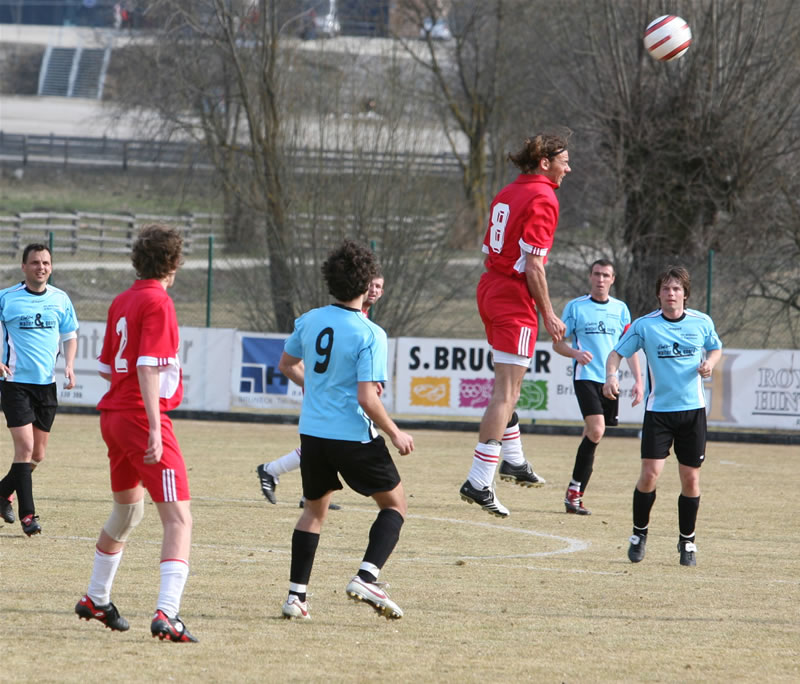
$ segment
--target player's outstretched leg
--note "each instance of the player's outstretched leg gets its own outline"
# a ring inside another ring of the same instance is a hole
[[[166,639],[173,642],[181,643],[198,641],[187,629],[178,615],[173,618],[169,618],[162,610],[156,610],[151,623],[151,633],[154,638],[156,637],[163,641]]]
[[[346,587],[346,592],[349,598],[366,603],[373,607],[378,614],[384,616],[387,620],[392,619],[399,619],[403,617],[403,612],[395,602],[389,597],[384,588],[389,585],[381,582],[370,583],[364,580],[356,574]]]
[[[88,595],[84,595],[75,606],[75,612],[80,618],[88,621],[92,619],[96,619],[110,629],[114,631],[127,631],[130,625],[126,619],[120,615],[118,610],[112,601],[105,605],[96,605]]]

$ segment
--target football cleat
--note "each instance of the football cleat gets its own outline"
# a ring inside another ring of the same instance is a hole
[[[328,509],[331,510],[341,510],[341,505],[339,505],[331,501],[329,504]],[[298,507],[302,509],[305,505],[305,497],[301,498],[299,502]]]
[[[634,563],[637,563],[644,559],[647,536],[645,535],[638,535],[634,534],[629,539],[630,545],[628,551],[629,560]]]
[[[310,619],[309,606],[307,601],[301,601],[297,595],[290,593],[282,608],[282,614],[285,619]]]
[[[535,473],[527,461],[519,466],[512,465],[502,460],[499,469],[499,476],[501,480],[511,482],[520,486],[527,487],[542,487],[547,481]]]
[[[11,500],[3,497],[4,498],[0,498],[0,516],[6,523],[11,524],[15,522],[16,520]]]
[[[356,575],[346,587],[346,593],[352,600],[365,602],[372,606],[378,614],[384,616],[387,620],[392,619],[399,619],[403,617],[403,612],[395,602],[391,600],[387,593],[382,587],[389,587],[384,583],[371,583],[364,580]]]
[[[75,612],[80,618],[88,621],[92,619],[98,620],[108,628],[114,631],[126,631],[130,628],[128,621],[120,615],[117,609],[111,601],[106,605],[95,605],[89,596],[85,594],[75,606]]]
[[[36,534],[40,534],[42,529],[38,521],[38,516],[30,514],[21,519],[21,523],[23,531],[29,537]]]
[[[275,490],[280,478],[272,476],[267,470],[266,467],[267,464],[262,464],[257,467],[257,472],[259,479],[262,493],[267,500],[272,504],[276,504]]]
[[[680,553],[680,565],[685,566],[696,566],[696,554],[697,548],[695,543],[682,540],[678,544],[678,549]]]
[[[489,513],[498,517],[504,518],[510,515],[509,510],[500,503],[491,487],[485,487],[480,490],[474,487],[468,479],[462,486],[459,491],[461,499],[469,503],[476,503]]]
[[[564,503],[567,513],[571,513],[581,515],[591,515],[591,511],[583,506],[582,498],[584,493],[572,489],[568,489],[565,496]]]
[[[162,641],[166,639],[175,642],[196,642],[198,641],[187,629],[179,617],[169,618],[162,610],[156,610],[151,623],[151,633],[153,637],[157,637]]]

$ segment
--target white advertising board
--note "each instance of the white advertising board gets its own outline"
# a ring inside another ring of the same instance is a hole
[[[190,410],[226,411],[230,409],[229,380],[231,373],[231,352],[235,331],[231,329],[180,327],[180,361],[183,372],[184,398],[180,408]],[[78,347],[75,362],[76,386],[71,390],[63,390],[64,374],[63,355],[59,357],[56,368],[60,404],[94,406],[108,389],[108,383],[97,373],[97,360],[102,348],[105,323],[93,322],[81,322],[78,334]]]

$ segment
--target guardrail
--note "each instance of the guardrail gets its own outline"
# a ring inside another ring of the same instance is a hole
[[[23,166],[32,165],[61,165],[66,167],[116,168],[125,171],[133,167],[184,168],[209,171],[214,170],[207,151],[201,143],[102,138],[46,135],[9,134],[0,130],[0,162],[18,163]],[[462,166],[454,154],[389,153],[369,150],[295,148],[285,152],[295,172],[321,171],[327,173],[395,173],[403,171],[425,174],[451,174],[460,172]]]
[[[62,254],[112,255],[129,254],[134,238],[142,224],[157,221],[164,222],[179,228],[184,236],[184,253],[191,254],[193,247],[201,250],[206,248],[209,236],[213,234],[217,247],[224,248],[224,223],[222,214],[196,213],[180,215],[120,214],[85,212],[26,212],[8,216],[0,215],[0,254],[8,254],[15,258],[27,244],[38,242],[49,244],[50,234],[53,234],[53,251]]]

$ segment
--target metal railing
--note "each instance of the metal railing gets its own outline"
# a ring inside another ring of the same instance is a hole
[[[17,163],[21,165],[61,165],[65,167],[113,168],[127,170],[132,167],[189,168],[200,170],[214,170],[204,144],[192,142],[178,142],[51,135],[10,134],[0,130],[0,163]],[[380,172],[393,173],[404,171],[425,174],[451,174],[461,172],[460,162],[454,154],[392,153],[367,150],[296,148],[286,152],[295,172],[320,171],[334,173]]]

